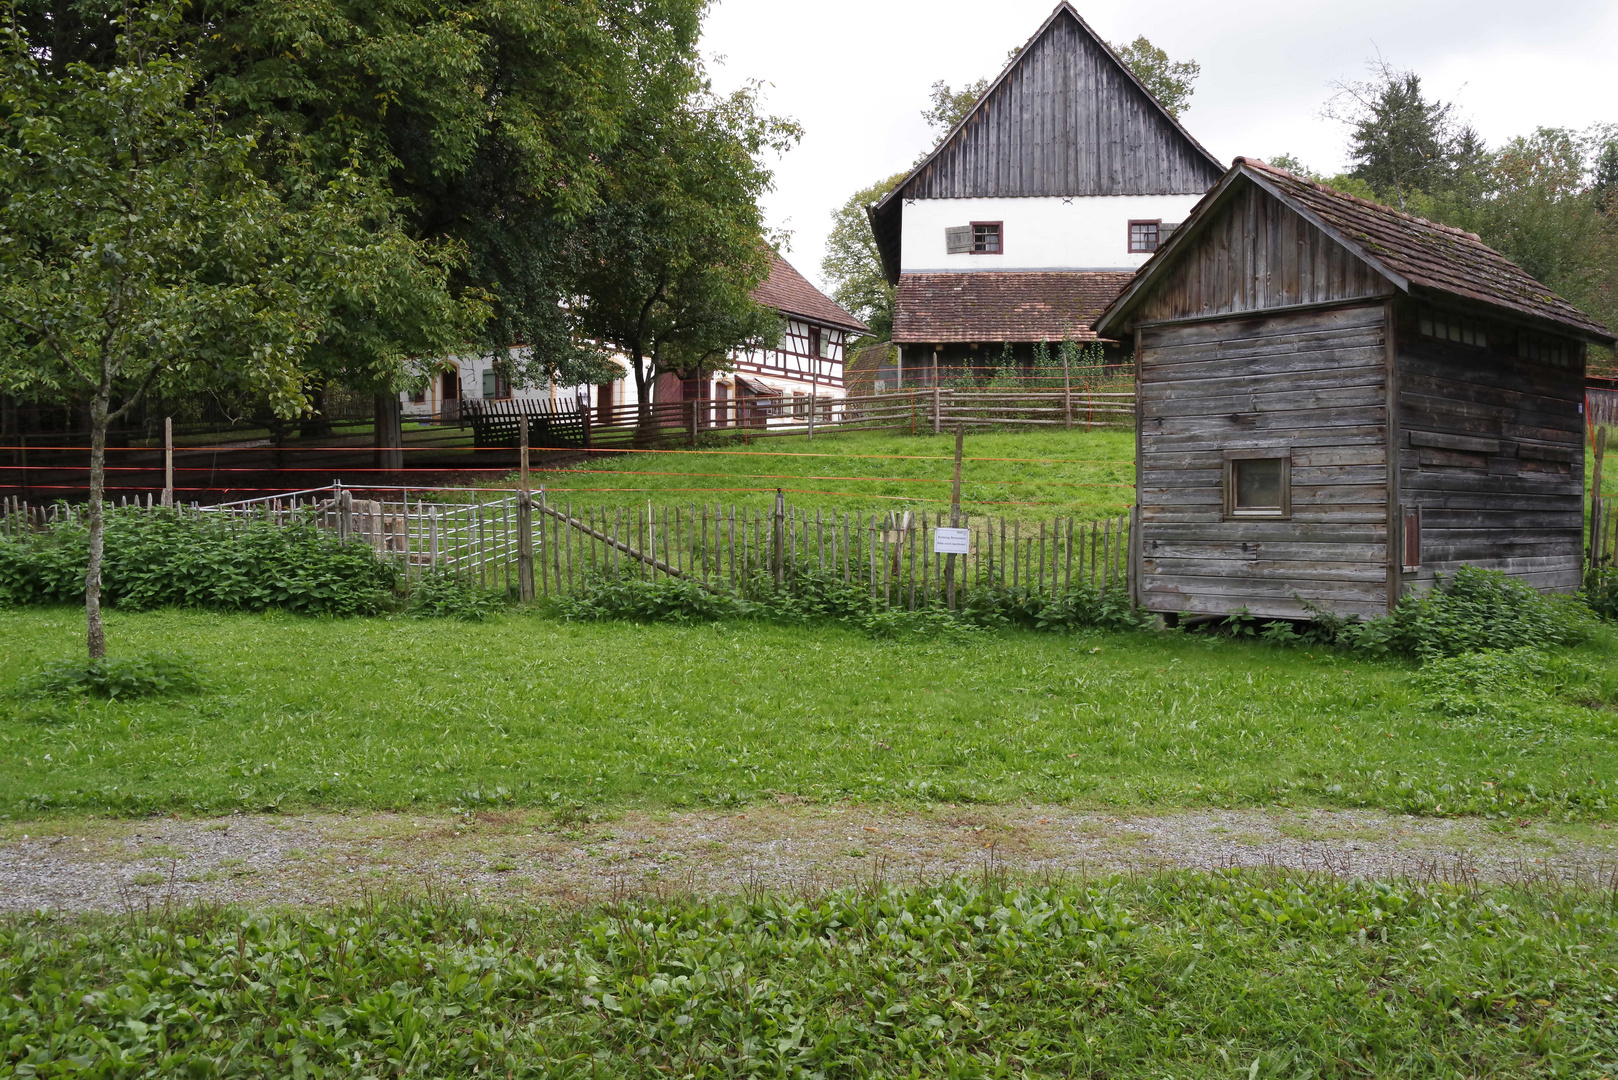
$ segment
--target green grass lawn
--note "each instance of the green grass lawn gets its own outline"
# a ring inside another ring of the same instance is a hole
[[[1553,706],[1527,701],[1473,720],[1446,719],[1420,701],[1406,666],[1185,634],[978,634],[932,640],[872,640],[843,629],[738,623],[700,626],[566,623],[536,614],[510,614],[480,625],[402,618],[348,620],[164,611],[109,614],[109,639],[115,656],[157,649],[196,658],[214,688],[198,697],[126,703],[27,701],[0,689],[0,812],[18,819],[65,810],[128,813],[310,806],[372,808],[500,803],[660,807],[744,803],[785,793],[815,800],[1066,801],[1082,805],[1223,806],[1275,803],[1382,807],[1415,812],[1609,817],[1617,774],[1614,644],[1610,635],[1584,651],[1609,673],[1602,701]],[[71,609],[0,610],[0,686],[82,649],[82,615]]]
[[[600,507],[720,503],[759,508],[770,506],[778,487],[795,506],[836,511],[946,510],[949,504],[953,466],[953,436],[908,435],[885,432],[844,432],[764,439],[745,446],[737,442],[708,450],[604,455],[576,467],[535,473],[535,484],[543,483],[553,501]],[[1121,514],[1133,503],[1134,437],[1128,430],[969,432],[965,440],[962,499],[967,512],[1034,520],[1060,514],[1094,519]]]
[[[0,921],[0,1067],[7,1075],[665,1077],[1362,1077],[1605,1077],[1618,1065],[1618,918],[1607,896],[1576,890],[1467,889],[1221,874],[1167,876],[1066,887],[1004,888],[996,882],[904,891],[864,890],[818,898],[621,905],[572,915],[438,903],[388,903],[332,912],[247,913],[209,909],[158,919]]]

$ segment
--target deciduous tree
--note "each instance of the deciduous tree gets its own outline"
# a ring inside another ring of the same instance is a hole
[[[1143,35],[1126,44],[1113,46],[1114,50],[1134,74],[1172,117],[1178,119],[1190,105],[1195,83],[1200,74],[1200,64],[1195,61],[1175,61]]]
[[[871,328],[871,341],[885,341],[891,336],[895,288],[888,282],[883,269],[868,215],[868,208],[893,191],[906,174],[900,173],[854,193],[833,215],[833,227],[827,239],[821,272],[832,285],[832,298]]]
[[[306,408],[306,359],[348,310],[408,322],[447,344],[463,313],[445,288],[454,253],[432,249],[400,233],[391,197],[350,168],[316,179],[300,169],[295,142],[282,145],[282,185],[270,185],[253,167],[259,146],[255,132],[227,130],[214,103],[202,94],[197,66],[173,50],[174,11],[132,8],[107,64],[63,63],[31,46],[14,21],[3,29],[0,88],[0,384],[10,392],[38,399],[88,403],[90,424],[89,563],[86,580],[87,644],[92,659],[106,654],[100,607],[106,439],[109,425],[154,389],[174,392],[212,383],[250,386],[285,417]]]
[[[725,96],[713,95],[694,70],[686,82],[647,96],[647,109],[635,118],[604,164],[608,174],[599,210],[584,217],[574,235],[579,295],[575,309],[585,336],[622,351],[630,363],[646,422],[657,375],[687,369],[733,347],[774,343],[780,321],[753,302],[751,294],[768,274],[770,259],[759,199],[773,183],[764,153],[788,149],[800,135],[795,124],[760,113],[756,86]],[[672,107],[658,98],[673,97]]]

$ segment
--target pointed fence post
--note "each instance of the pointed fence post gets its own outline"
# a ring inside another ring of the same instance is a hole
[[[772,516],[771,554],[773,578],[778,589],[784,583],[784,537],[785,515],[784,492],[778,488]]]
[[[962,477],[962,457],[964,438],[964,422],[957,426],[955,447],[950,520],[951,528],[958,528],[960,516],[960,500]],[[945,574],[947,605],[952,611],[956,608],[955,572],[956,562],[956,555],[952,552],[946,556]]]
[[[526,602],[535,598],[534,576],[532,520],[532,505],[530,483],[529,422],[525,411],[519,416],[520,485],[517,505],[518,553],[518,582],[519,600]]]
[[[164,424],[164,459],[165,477],[162,504],[165,508],[172,508],[174,504],[174,477],[172,417],[165,417]]]

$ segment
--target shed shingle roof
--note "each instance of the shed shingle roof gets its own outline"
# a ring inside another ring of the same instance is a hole
[[[1314,214],[1342,238],[1359,247],[1361,253],[1413,285],[1501,307],[1603,337],[1610,337],[1606,328],[1557,295],[1474,234],[1449,226],[1436,223],[1314,183],[1254,159],[1236,158],[1235,166],[1245,167],[1288,200]]]
[[[772,266],[767,279],[753,291],[753,297],[758,302],[786,314],[799,316],[816,323],[862,332],[869,329],[855,317],[826,296],[777,253],[772,252]]]
[[[1014,272],[978,271],[955,273],[902,274],[896,290],[893,341],[901,343],[1060,341],[1069,338],[1081,341],[1097,340],[1090,324],[1133,278],[1133,273],[1102,271],[1060,271]]]

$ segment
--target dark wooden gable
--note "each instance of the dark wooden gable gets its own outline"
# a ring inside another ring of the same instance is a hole
[[[965,120],[894,194],[901,198],[952,198],[1204,193],[1225,170],[1155,102],[1070,6],[1062,4]]]
[[[1152,284],[1131,321],[1153,322],[1391,295],[1395,288],[1382,274],[1275,197],[1251,182],[1235,183],[1208,215],[1190,225],[1197,230],[1174,256],[1174,261]]]

